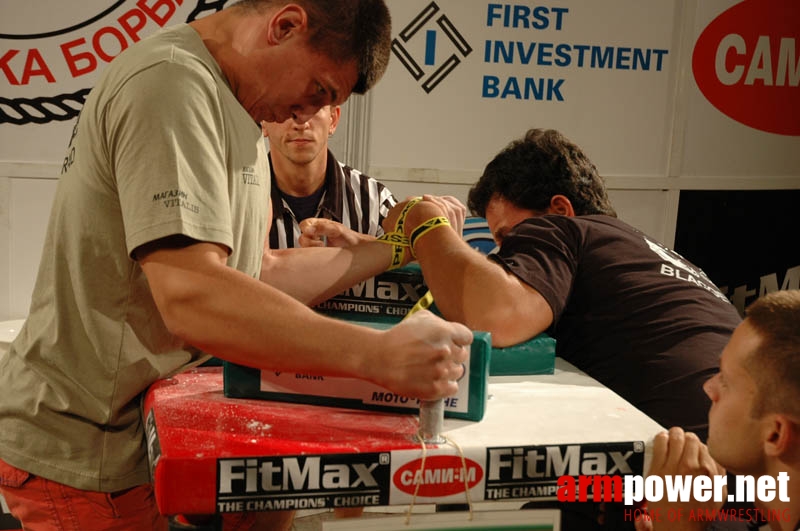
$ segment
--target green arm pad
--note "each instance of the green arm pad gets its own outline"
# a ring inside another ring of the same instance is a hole
[[[527,341],[513,346],[501,348],[493,347],[489,371],[491,376],[553,374],[555,360],[555,340],[546,334],[542,333]]]

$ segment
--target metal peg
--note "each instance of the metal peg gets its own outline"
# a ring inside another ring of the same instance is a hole
[[[446,441],[442,435],[444,419],[444,399],[439,399],[430,401],[420,400],[419,423],[419,435],[425,443],[434,444],[441,444]]]

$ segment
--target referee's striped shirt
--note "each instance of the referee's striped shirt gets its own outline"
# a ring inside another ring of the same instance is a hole
[[[391,209],[397,202],[390,190],[377,180],[337,161],[329,149],[328,154],[324,191],[314,217],[330,219],[339,222],[357,232],[377,236],[383,235],[381,223]],[[269,234],[270,248],[276,249],[296,247],[300,234],[299,223],[303,219],[297,219],[278,188],[273,176],[271,188],[271,195],[273,207],[273,222]],[[270,172],[274,175],[270,156]]]

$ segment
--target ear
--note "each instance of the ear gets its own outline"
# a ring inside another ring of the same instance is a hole
[[[331,124],[329,128],[329,136],[334,133],[338,125],[341,113],[341,109],[339,105],[331,105]]]
[[[307,12],[297,4],[288,4],[273,14],[269,21],[268,32],[268,42],[271,44],[279,44],[297,34],[305,32],[308,28]]]
[[[570,217],[575,217],[575,211],[569,199],[563,195],[554,195],[551,199],[547,213],[562,215]]]
[[[800,426],[783,414],[776,413],[767,415],[765,421],[764,451],[767,456],[778,458],[786,458],[790,452],[795,452],[797,448],[800,448]]]

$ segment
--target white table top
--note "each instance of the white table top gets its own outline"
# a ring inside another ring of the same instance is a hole
[[[18,320],[0,321],[0,356],[4,355],[7,351],[10,344],[18,334],[25,320],[23,318]]]

